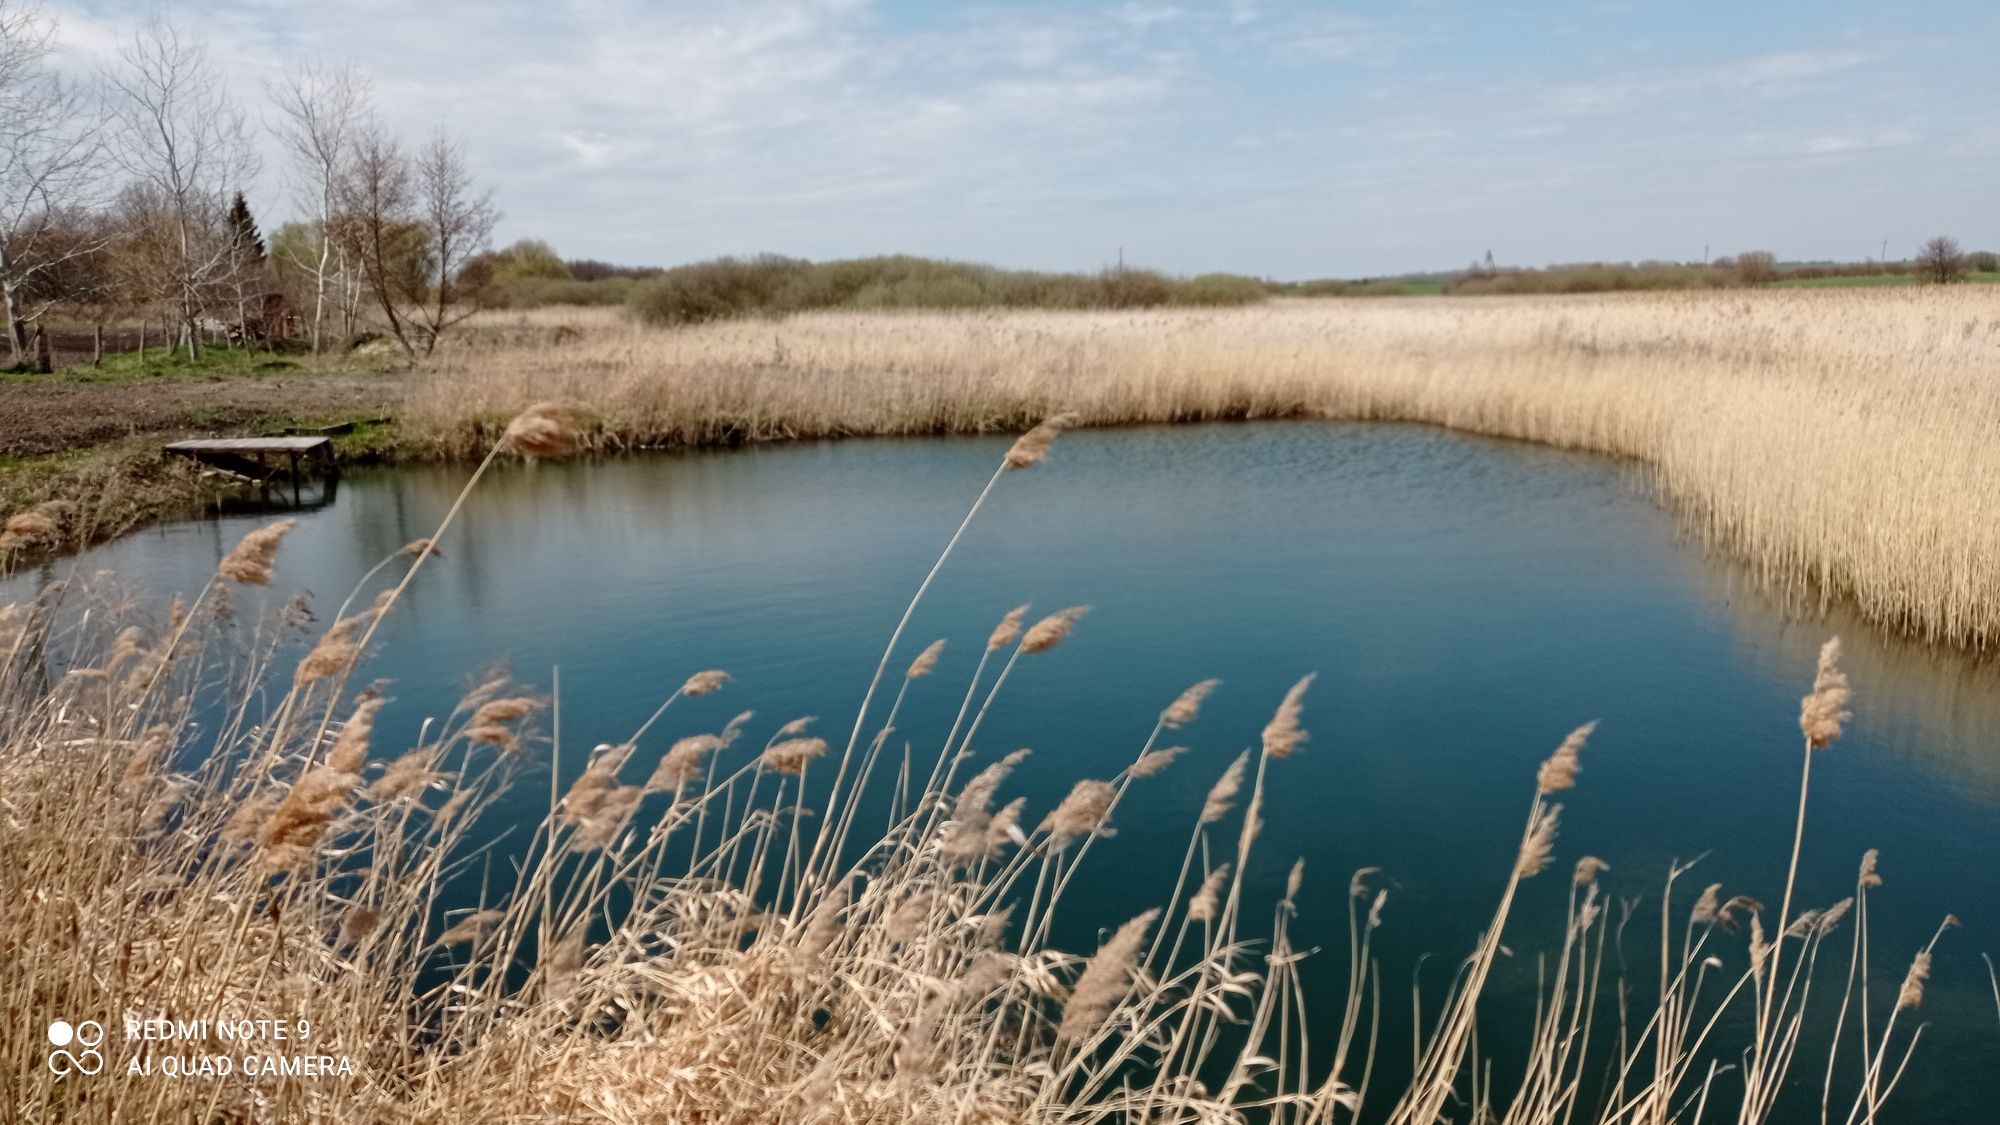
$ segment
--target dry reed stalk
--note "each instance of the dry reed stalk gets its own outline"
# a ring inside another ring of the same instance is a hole
[[[605,440],[645,448],[860,434],[976,433],[1015,428],[1061,401],[1087,426],[1277,417],[1409,421],[1632,458],[1645,465],[1695,532],[1749,561],[1773,591],[1803,598],[1850,597],[1869,620],[1928,639],[1982,646],[2000,638],[2000,526],[1984,516],[2000,501],[2000,453],[1989,436],[2000,415],[2000,336],[1983,286],[1864,292],[1790,291],[1354,301],[1279,301],[1245,309],[1126,312],[824,313],[669,330],[625,324],[592,311],[552,310],[581,324],[581,338],[553,345],[544,334],[445,358],[414,389],[403,423],[414,445],[464,456],[483,452],[493,416],[538,396],[595,404],[607,418]]]

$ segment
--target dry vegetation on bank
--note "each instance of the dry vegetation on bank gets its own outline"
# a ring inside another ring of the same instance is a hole
[[[497,317],[412,389],[405,440],[423,449],[464,456],[482,449],[498,421],[532,400],[555,397],[585,402],[602,413],[604,448],[706,444],[840,435],[969,432],[1011,428],[1060,409],[1092,425],[1286,416],[1423,422],[1641,460],[1697,531],[1749,560],[1775,587],[1809,597],[1849,596],[1869,619],[1930,640],[1990,647],[2000,639],[2000,290],[1963,287],[1861,292],[1778,292],[1355,302],[1282,302],[1238,310],[1113,313],[813,314],[777,321],[734,321],[672,331],[631,324],[613,310],[550,310]]]
[[[637,732],[609,732],[583,765],[535,732],[559,701],[491,679],[417,733],[377,730],[378,690],[364,687],[368,641],[449,543],[450,515],[435,535],[383,560],[323,633],[298,638],[302,617],[254,630],[229,615],[229,590],[282,576],[283,522],[250,533],[197,598],[148,623],[104,602],[82,617],[49,603],[0,609],[0,960],[10,1020],[0,1027],[0,1111],[13,1120],[1152,1122],[1501,1120],[1518,1125],[1767,1119],[1781,1093],[1849,1124],[1875,1121],[1915,1043],[1930,946],[1871,990],[1865,936],[1874,853],[1863,858],[1853,898],[1796,912],[1792,896],[1812,765],[1847,720],[1848,683],[1830,643],[1799,713],[1804,758],[1792,859],[1776,911],[1714,885],[1695,896],[1674,871],[1658,904],[1658,978],[1623,981],[1597,859],[1556,859],[1561,795],[1576,787],[1592,726],[1577,728],[1522,785],[1527,815],[1517,851],[1489,857],[1499,903],[1445,992],[1404,1001],[1373,967],[1389,882],[1372,867],[1313,892],[1297,866],[1276,903],[1245,892],[1266,790],[1306,746],[1309,675],[1278,701],[1254,748],[1224,767],[1161,745],[1199,715],[1215,680],[1198,683],[1136,726],[1127,766],[1108,779],[1084,779],[1054,808],[1028,809],[1004,792],[1017,758],[978,744],[978,726],[1016,663],[1075,642],[1082,610],[1009,614],[951,670],[898,623],[847,736],[741,716],[709,734],[684,726],[685,700],[727,688],[722,671],[695,671]],[[166,1056],[256,1052],[217,1041],[106,1045],[108,1074],[52,1076],[41,1020],[307,1017],[314,1031],[285,1050],[335,1059],[319,1075],[168,1079]],[[1051,948],[1051,916],[1089,908],[1064,895],[1098,835],[1134,815],[1185,815],[1189,847],[1159,908],[1105,926],[1095,951]],[[1523,881],[1568,879],[1563,936],[1545,954],[1534,1014],[1503,1037],[1529,1046],[1523,1073],[1494,1073],[1474,1024]],[[507,786],[547,783],[547,813],[510,867],[481,857],[478,818]],[[953,730],[897,732],[924,747],[904,769],[882,752],[906,692],[928,691],[973,664]],[[1406,1088],[1376,1088],[1383,1003],[1423,1009]],[[1297,962],[1334,956],[1344,935],[1349,976],[1338,1010],[1307,1012]],[[514,449],[540,457],[564,452],[578,415],[542,408],[508,428]],[[1805,1028],[1819,957],[1847,965],[1832,1049]],[[1215,776],[1200,807],[1171,810],[1127,793],[1168,768]],[[1289,923],[1301,893],[1344,896],[1348,931],[1295,944]],[[969,512],[1049,450],[1046,428],[1017,441]],[[450,898],[453,876],[480,870],[478,902]],[[895,793],[885,820],[862,794]],[[134,1056],[152,1059],[153,1075],[125,1075]],[[221,704],[221,723],[189,722]]]

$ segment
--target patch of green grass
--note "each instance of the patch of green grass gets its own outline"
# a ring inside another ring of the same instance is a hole
[[[352,430],[344,434],[333,435],[333,442],[337,459],[343,464],[376,463],[392,460],[397,456],[398,425],[392,418],[378,421],[355,420]]]
[[[1908,274],[1883,273],[1867,275],[1784,279],[1771,283],[1773,288],[1855,288],[1900,287],[1918,284],[1920,279]],[[2000,284],[2000,272],[1976,272],[1968,276],[1968,282],[1979,284]]]
[[[93,383],[116,383],[147,379],[257,377],[297,371],[304,363],[299,357],[228,345],[214,345],[203,348],[199,360],[190,361],[182,348],[150,347],[138,352],[107,354],[100,365],[80,364],[62,367],[49,376],[32,372],[0,372],[0,381],[63,381]]]

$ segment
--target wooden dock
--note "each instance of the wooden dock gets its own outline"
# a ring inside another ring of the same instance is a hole
[[[283,477],[288,478],[295,491],[303,476],[316,474],[329,481],[339,474],[331,439],[323,436],[294,436],[287,437],[192,439],[170,443],[164,447],[167,453],[189,458],[205,465],[226,470],[260,483],[271,483]]]

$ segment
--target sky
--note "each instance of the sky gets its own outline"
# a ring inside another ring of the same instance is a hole
[[[818,259],[905,252],[1045,269],[1095,269],[1117,260],[1183,273],[1226,271],[1281,278],[1352,277],[1460,267],[1490,251],[1500,264],[1700,258],[1759,247],[1788,260],[1908,257],[1925,237],[1950,232],[1972,249],[2000,243],[2000,3],[1759,0],[1754,2],[1298,3],[1263,0],[922,4],[899,0],[475,0],[205,0],[166,11],[203,39],[253,121],[268,117],[265,85],[288,64],[351,62],[369,76],[382,118],[414,142],[440,126],[460,137],[505,214],[497,238],[543,237],[566,257],[651,265],[768,251]],[[106,63],[156,5],[125,0],[42,0],[66,47],[63,66],[81,71]],[[251,196],[267,227],[295,210],[274,145]]]

